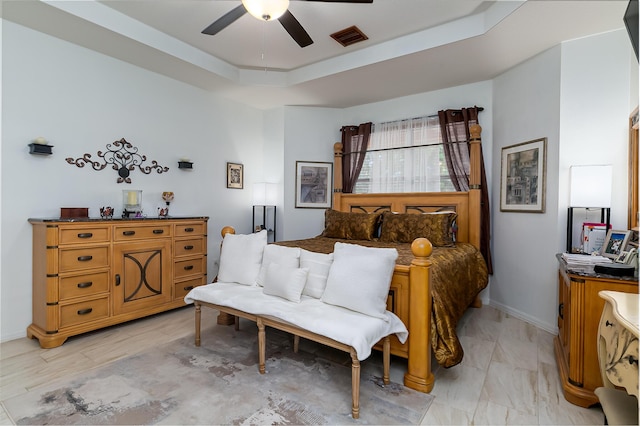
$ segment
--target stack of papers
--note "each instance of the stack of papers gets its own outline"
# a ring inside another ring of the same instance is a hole
[[[561,255],[567,264],[567,268],[568,270],[580,273],[594,273],[594,268],[596,264],[608,264],[613,263],[611,259],[603,256],[595,255],[574,254],[564,253]]]

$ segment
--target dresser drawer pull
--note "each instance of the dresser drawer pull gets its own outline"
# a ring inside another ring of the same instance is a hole
[[[187,245],[183,247],[185,248],[183,249],[187,250],[191,250],[195,247],[192,245]]]
[[[77,284],[77,287],[82,289],[91,287],[93,283],[91,282],[82,282]]]
[[[194,228],[188,227],[189,228],[185,228],[184,231],[187,232],[194,232]]]
[[[162,229],[154,229],[153,232],[153,234],[163,234],[164,232],[164,230]]]
[[[135,235],[135,231],[123,231],[123,235],[126,236],[130,236]]]
[[[78,310],[77,313],[79,315],[86,315],[92,312],[92,308],[88,308],[86,309]]]
[[[184,270],[191,270],[195,267],[192,265],[186,265],[188,266],[184,266]]]
[[[77,260],[80,261],[91,261],[93,257],[94,256],[88,255],[84,256],[78,256]]]
[[[120,275],[118,274],[116,274],[115,277],[115,285],[118,286],[120,285],[121,281]]]
[[[93,234],[91,233],[80,233],[76,235],[78,236],[76,237],[84,239],[87,238],[92,238]]]
[[[606,319],[605,326],[610,327],[614,326],[614,323],[612,323],[607,320]]]
[[[560,303],[558,307],[558,314],[561,319],[564,319],[564,303]]]
[[[195,287],[193,286],[188,286],[184,287],[185,292],[186,291],[189,291],[193,289]]]

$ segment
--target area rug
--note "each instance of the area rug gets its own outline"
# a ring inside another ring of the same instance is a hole
[[[381,357],[377,353],[361,363],[360,418],[355,420],[351,416],[351,369],[349,356],[345,353],[301,340],[300,351],[294,354],[290,335],[267,328],[267,374],[258,373],[257,332],[255,325],[248,324],[237,331],[232,327],[216,326],[203,330],[201,347],[195,347],[192,337],[179,339],[151,350],[115,362],[72,378],[62,379],[5,401],[5,406],[16,424],[208,424],[419,424],[434,398],[430,395],[414,391],[396,383],[383,386],[380,376],[382,372]]]

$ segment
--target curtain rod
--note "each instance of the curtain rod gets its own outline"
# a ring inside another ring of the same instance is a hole
[[[424,118],[437,118],[439,114],[433,114],[431,115],[423,116],[406,119],[398,120],[393,120],[380,123],[378,124],[386,124],[399,121],[407,121]],[[476,107],[478,111],[478,112],[482,112],[485,109],[482,107]],[[450,110],[456,112],[461,112],[461,109],[453,109],[455,110]]]

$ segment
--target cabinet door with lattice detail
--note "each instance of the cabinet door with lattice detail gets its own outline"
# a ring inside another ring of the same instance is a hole
[[[126,243],[114,245],[113,293],[113,305],[114,315],[122,314],[147,309],[151,310],[161,304],[170,302],[172,298],[172,270],[173,264],[171,256],[171,239],[158,239],[136,243]]]

